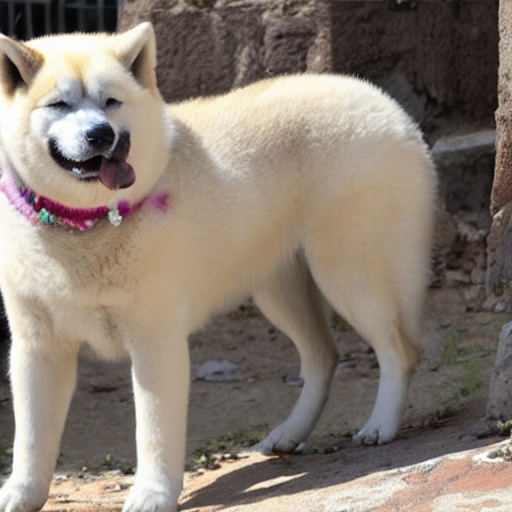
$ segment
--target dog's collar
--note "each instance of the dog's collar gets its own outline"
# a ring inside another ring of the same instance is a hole
[[[119,226],[124,218],[140,208],[144,204],[145,199],[134,205],[123,199],[113,208],[102,206],[94,208],[73,208],[63,205],[43,196],[38,195],[26,187],[18,185],[10,175],[4,172],[0,182],[0,189],[14,207],[34,224],[41,223],[48,225],[58,225],[83,231],[87,231],[96,225],[99,220],[106,217],[113,226]],[[168,192],[149,197],[156,208],[162,211],[167,211],[169,196]]]

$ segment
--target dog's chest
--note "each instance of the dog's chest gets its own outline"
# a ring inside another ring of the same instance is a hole
[[[51,232],[31,232],[31,236],[10,237],[2,230],[0,240],[2,251],[0,269],[2,286],[9,286],[21,300],[34,301],[46,310],[57,336],[80,343],[85,342],[91,346],[98,355],[112,360],[124,354],[123,343],[127,333],[137,328],[135,316],[137,297],[137,262],[139,257],[136,250],[130,251],[128,247],[130,237],[125,237],[125,242],[116,238],[109,243],[97,236],[90,236],[86,233],[64,233],[63,237]]]
[[[19,294],[39,298],[44,304],[61,303],[69,307],[76,303],[86,307],[114,307],[117,303],[125,301],[136,280],[138,261],[140,256],[130,234],[109,226],[99,226],[90,232],[84,233],[43,226],[33,226],[14,217],[13,222],[0,224],[0,267],[1,281],[14,286]]]

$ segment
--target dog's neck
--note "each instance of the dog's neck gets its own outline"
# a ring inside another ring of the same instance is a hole
[[[107,218],[113,226],[119,226],[124,218],[136,211],[148,200],[153,204],[155,208],[163,212],[167,211],[169,200],[169,193],[154,194],[134,205],[125,200],[121,200],[116,207],[101,206],[93,208],[71,208],[39,195],[22,185],[18,185],[9,173],[4,172],[0,180],[0,189],[5,195],[13,206],[33,224],[57,225],[82,231],[86,231],[92,228],[103,218]]]

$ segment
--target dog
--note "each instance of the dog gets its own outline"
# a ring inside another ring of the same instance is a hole
[[[41,508],[47,498],[65,419],[75,384],[79,348],[85,344],[104,359],[130,356],[136,411],[137,478],[123,508],[124,512],[175,511],[182,487],[190,370],[187,337],[211,316],[251,296],[266,317],[293,340],[300,354],[303,388],[291,414],[256,447],[263,452],[291,452],[310,435],[323,408],[338,356],[326,318],[325,300],[374,348],[380,365],[380,379],[375,406],[368,421],[354,437],[357,442],[367,444],[387,443],[397,435],[411,377],[421,351],[420,324],[428,275],[437,176],[421,132],[397,103],[376,87],[352,76],[302,75],[266,79],[224,95],[165,105],[157,88],[155,36],[151,24],[144,23],[121,34],[60,35],[19,42],[0,36],[0,283],[12,338],[10,368],[16,428],[12,474],[0,491],[0,512],[29,512]]]

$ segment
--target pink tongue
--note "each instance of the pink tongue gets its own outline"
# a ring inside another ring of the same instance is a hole
[[[119,161],[103,158],[99,173],[99,178],[102,184],[111,190],[115,190],[130,187],[135,181],[135,173],[133,167],[124,161]]]

